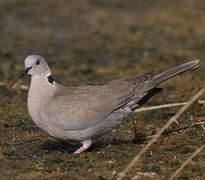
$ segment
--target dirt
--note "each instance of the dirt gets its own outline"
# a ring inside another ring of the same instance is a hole
[[[18,87],[12,90],[12,85],[18,81],[18,73],[23,67],[23,59],[30,54],[39,54],[46,58],[57,82],[69,86],[78,86],[88,84],[103,84],[116,78],[138,74],[151,70],[162,71],[191,60],[200,59],[200,66],[161,85],[165,89],[159,94],[152,98],[146,105],[157,105],[175,102],[185,102],[200,89],[204,86],[205,74],[205,55],[204,51],[205,45],[205,2],[201,0],[196,1],[188,0],[173,1],[163,0],[156,1],[112,0],[74,0],[67,1],[63,0],[1,0],[0,5],[0,82],[6,82],[6,86],[0,86],[0,179],[74,179],[78,180],[85,179],[115,179],[117,174],[122,171],[140,150],[147,144],[148,140],[142,138],[138,142],[133,143],[134,134],[131,118],[125,119],[120,127],[97,139],[92,147],[87,151],[78,155],[70,153],[77,145],[69,142],[61,142],[46,135],[33,123],[28,114],[26,104],[28,92]],[[128,172],[125,179],[166,179],[171,176],[180,165],[199,147],[205,143],[205,131],[198,125],[188,129],[162,136],[141,158],[139,162]],[[163,109],[138,113],[132,115],[136,123],[138,132],[141,136],[154,134],[178,111],[180,107]],[[181,172],[176,179],[205,179],[205,151],[203,150]],[[179,119],[180,127],[189,126],[196,121],[205,119],[205,106],[195,103]],[[29,76],[20,84],[29,85]],[[178,129],[179,125],[173,123],[169,129]],[[205,100],[205,94],[199,98]]]

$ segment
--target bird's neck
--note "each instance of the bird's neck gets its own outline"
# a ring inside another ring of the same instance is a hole
[[[31,78],[31,83],[34,82],[43,82],[47,84],[47,83],[51,83],[49,84],[54,85],[55,83],[53,76],[52,76],[50,71],[49,71],[45,73],[38,75],[40,74],[36,75],[32,75]],[[48,82],[45,82],[46,81]]]
[[[37,94],[40,96],[42,95],[45,96],[49,96],[53,94],[55,89],[56,84],[53,78],[53,76],[49,73],[44,75],[38,76],[40,75],[36,76],[34,74],[31,78],[30,91],[32,91],[32,93]]]
[[[30,116],[32,113],[32,109],[40,108],[47,104],[51,97],[52,98],[55,94],[57,84],[54,81],[50,80],[50,83],[48,78],[50,78],[51,77],[43,76],[34,76],[34,74],[31,78],[31,81],[29,90],[27,103],[28,103],[29,112]]]

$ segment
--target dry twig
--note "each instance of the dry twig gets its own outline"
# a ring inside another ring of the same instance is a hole
[[[135,112],[139,112],[153,110],[165,108],[172,107],[183,106],[187,104],[189,102],[181,102],[177,103],[174,103],[161,105],[146,107],[144,107],[136,109]],[[201,104],[205,104],[205,100],[198,100],[198,103]]]
[[[17,87],[21,84],[22,80],[18,80],[17,82],[12,85],[11,89],[13,90],[17,89]],[[20,85],[20,87],[21,87],[21,86]]]
[[[187,104],[180,109],[177,114],[176,113],[173,117],[172,116],[169,120],[160,130],[154,138],[150,140],[146,146],[139,152],[127,166],[123,171],[118,174],[118,176],[117,180],[121,180],[124,176],[125,178],[126,173],[130,170],[139,159],[147,150],[152,144],[156,142],[159,136],[174,122],[188,107],[199,97],[205,92],[205,87],[202,88],[202,89],[189,100]]]
[[[182,131],[183,132],[179,135],[182,135],[193,127],[198,126],[196,125],[200,125],[204,131],[205,129],[205,127],[202,125],[205,124],[205,119],[199,119],[199,120],[195,122],[188,126],[175,128],[173,129],[168,129],[163,132],[162,135],[166,135],[164,136],[171,135],[173,133]],[[156,136],[157,135],[150,135],[145,137],[147,138],[145,139],[150,139]]]
[[[22,81],[23,80],[20,80],[15,83],[14,84],[11,88],[13,90],[17,89],[18,85],[20,88],[20,89],[24,90],[28,90],[30,88],[26,85],[20,85]],[[8,82],[0,82],[0,86],[2,86],[8,88],[7,83]]]
[[[191,124],[193,125],[191,125],[183,131],[181,135],[185,134],[188,130],[197,125],[200,125],[204,131],[205,129],[203,125],[205,122],[205,120],[203,119],[199,119],[199,120],[193,123]]]
[[[182,163],[182,164],[175,172],[168,180],[172,180],[173,179],[178,175],[176,174],[180,174],[179,173],[192,159],[201,151],[205,148],[205,144],[200,147],[190,156],[189,157],[186,161]]]

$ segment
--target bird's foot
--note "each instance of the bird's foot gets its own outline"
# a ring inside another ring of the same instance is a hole
[[[135,144],[140,144],[145,143],[143,142],[147,139],[145,134],[137,133],[136,133],[132,141],[131,142]]]
[[[83,141],[82,142],[83,145],[74,152],[74,154],[78,154],[84,151],[89,148],[92,144],[92,140],[90,139]]]
[[[84,151],[85,149],[82,145],[81,147],[77,149],[74,153],[74,154],[78,154]]]

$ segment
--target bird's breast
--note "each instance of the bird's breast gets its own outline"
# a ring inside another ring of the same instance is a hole
[[[31,82],[28,95],[27,103],[29,114],[34,122],[39,126],[43,126],[44,123],[41,119],[40,121],[39,113],[40,109],[46,105],[53,96],[55,89],[54,85],[52,85],[45,79],[31,79]]]

